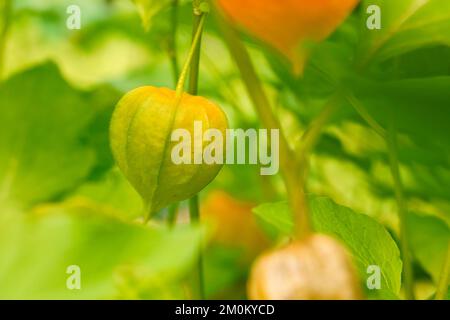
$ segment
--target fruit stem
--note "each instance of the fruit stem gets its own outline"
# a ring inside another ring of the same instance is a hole
[[[301,167],[297,161],[293,151],[290,147],[282,131],[278,120],[273,112],[268,98],[257,75],[249,54],[240,39],[238,34],[218,11],[216,17],[218,24],[231,55],[235,61],[239,70],[244,83],[255,108],[260,117],[263,124],[267,129],[276,129],[280,130],[279,152],[280,152],[280,166],[291,209],[294,215],[296,223],[296,236],[301,238],[307,235],[311,232],[310,222],[305,194]]]
[[[446,295],[447,295],[450,277],[450,241],[448,241],[446,257],[445,258],[438,284],[437,285],[437,289],[435,297],[435,300],[442,300],[446,299]]]
[[[199,66],[200,60],[200,52],[202,33],[206,13],[201,10],[202,1],[194,0],[193,3],[193,21],[192,42],[189,56],[190,58],[189,68],[190,68],[189,76],[188,93],[192,95],[197,95],[198,89]],[[203,250],[202,245],[200,242],[199,254],[197,264],[197,271],[196,278],[198,285],[198,291],[200,299],[205,299],[203,262]],[[191,224],[197,224],[200,220],[200,215],[198,193],[189,200],[189,206],[190,220]],[[187,72],[187,66],[184,71]]]
[[[202,243],[200,243],[199,253],[197,263],[197,270],[195,282],[198,284],[198,293],[201,300],[205,299],[204,281],[203,254],[203,250]],[[200,215],[199,204],[198,194],[189,199],[189,205],[190,223],[195,224],[199,223],[200,219]]]
[[[171,63],[172,70],[173,74],[173,78],[176,86],[179,75],[179,70],[177,54],[177,45],[176,38],[178,26],[178,12],[179,0],[172,0],[171,5],[171,27],[168,46],[168,53]]]
[[[179,202],[174,202],[176,203],[171,204],[168,209],[168,213],[167,218],[169,227],[173,227],[176,223],[178,213],[179,209]]]
[[[203,12],[198,18],[198,23],[196,28],[194,28],[194,35],[190,49],[185,63],[184,64],[179,77],[176,88],[176,100],[180,100],[184,91],[184,87],[189,68],[190,68],[194,57],[197,55],[196,52],[199,47],[200,42],[206,15]]]
[[[12,5],[12,0],[3,0],[2,15],[2,23],[0,27],[0,80],[2,79],[4,68],[4,60],[6,45],[7,36],[10,26],[11,21]]]
[[[375,132],[386,141],[388,147],[388,151],[391,173],[394,183],[395,194],[398,208],[398,213],[400,224],[400,243],[402,254],[405,291],[407,299],[413,300],[415,298],[414,291],[414,277],[411,260],[406,222],[407,209],[405,204],[397,154],[397,143],[395,125],[393,115],[391,115],[391,124],[388,132],[374,119],[372,117],[367,110],[352,93],[346,92],[345,95],[346,99]]]
[[[177,50],[177,43],[176,39],[178,26],[178,14],[179,0],[171,0],[171,22],[169,39],[168,44],[168,53],[170,60],[172,70],[173,74],[173,80],[176,86],[179,76],[179,70]],[[179,206],[179,201],[169,206],[168,213],[168,223],[171,228],[176,224]]]
[[[188,93],[193,95],[197,95],[198,89],[199,66],[200,58],[200,50],[202,33],[200,32],[198,41],[195,44],[193,55],[190,66],[189,80],[188,87]],[[192,34],[192,38],[195,39],[196,31],[199,27],[202,18],[205,14],[199,15],[194,13],[193,29]],[[194,39],[193,41],[192,40],[194,46]]]
[[[395,124],[393,115],[391,115],[391,121],[387,139],[388,150],[391,174],[393,179],[395,195],[397,203],[400,228],[400,244],[402,253],[403,263],[404,284],[405,288],[406,298],[410,300],[415,300],[414,289],[414,276],[412,267],[408,236],[406,216],[407,216],[407,211],[406,204],[404,200],[404,196],[399,166],[397,147],[397,142]]]

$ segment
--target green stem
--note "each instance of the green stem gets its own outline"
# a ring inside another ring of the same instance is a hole
[[[449,241],[446,255],[444,263],[442,269],[439,281],[437,285],[437,289],[435,297],[436,300],[442,300],[446,299],[449,284],[450,276],[450,241]]]
[[[386,131],[369,113],[367,110],[360,102],[352,93],[347,92],[345,95],[347,100],[361,117],[375,132],[383,138],[386,139],[387,136]]]
[[[199,68],[200,60],[200,53],[202,32],[204,21],[206,14],[199,9],[200,1],[193,1],[193,16],[192,49],[192,58],[190,62],[190,68],[188,89],[188,93],[192,95],[197,95],[198,89]],[[200,299],[205,299],[204,284],[203,251],[202,244],[200,244],[198,261],[197,262],[197,276],[198,290]],[[189,211],[191,224],[195,224],[199,223],[200,219],[199,199],[197,194],[192,197],[189,201]]]
[[[322,109],[320,113],[312,122],[305,131],[301,138],[300,142],[296,149],[296,154],[301,156],[301,158],[306,159],[308,154],[309,154],[316,144],[322,132],[324,127],[327,123],[331,117],[336,111],[340,104],[342,99],[340,93],[336,93],[330,98]],[[302,160],[303,163],[306,160]]]
[[[414,291],[414,277],[409,246],[408,235],[406,223],[406,218],[407,210],[405,204],[397,154],[398,145],[397,147],[396,131],[394,124],[394,119],[391,119],[391,125],[388,133],[375,119],[374,120],[367,110],[352,93],[346,92],[345,97],[354,108],[376,133],[386,140],[388,147],[389,158],[391,174],[393,179],[396,199],[397,203],[400,226],[400,240],[403,262],[403,269],[406,297],[411,300],[415,298]]]
[[[178,26],[178,10],[179,0],[172,0],[171,7],[171,27],[169,41],[168,50],[169,58],[170,58],[174,81],[177,82],[179,75],[179,70],[177,54],[177,49],[176,38]]]
[[[414,290],[414,280],[408,236],[406,216],[407,212],[406,204],[404,200],[404,196],[399,167],[399,163],[397,154],[397,144],[395,124],[392,116],[390,129],[388,134],[387,141],[391,173],[394,183],[395,196],[397,202],[400,227],[400,242],[403,260],[403,269],[405,290],[407,299],[411,300],[415,299]]]
[[[383,138],[386,139],[387,134],[385,129],[372,117],[368,111],[362,104],[354,95],[353,93],[347,90],[339,89],[339,84],[333,79],[328,76],[321,68],[316,65],[312,64],[311,66],[315,69],[324,80],[337,89],[350,104],[360,116],[373,130]]]
[[[202,33],[206,15],[202,14],[199,19],[199,20],[192,42],[186,61],[182,69],[177,83],[176,90],[176,100],[180,100],[182,95],[184,91],[184,86],[189,69],[191,65],[193,59],[196,55],[196,50],[198,49],[198,45],[200,41]]]
[[[299,166],[301,168],[302,172],[303,181],[305,181],[308,174],[309,166],[309,156],[311,151],[314,148],[322,133],[323,129],[331,117],[335,112],[338,108],[342,99],[339,93],[333,95],[322,109],[320,113],[315,119],[307,128],[303,134],[300,141],[298,145],[295,149],[295,154],[298,160]]]
[[[0,79],[1,81],[3,75],[4,69],[4,59],[7,39],[7,35],[10,27],[11,22],[12,4],[12,0],[3,0],[2,15],[2,23],[0,27]]]
[[[205,300],[204,279],[203,256],[203,248],[200,242],[199,254],[197,262],[197,270],[195,282],[198,284],[198,292],[200,299]],[[195,224],[199,223],[200,219],[200,215],[199,204],[198,194],[189,199],[189,211],[191,224]]]
[[[167,218],[169,227],[173,227],[176,223],[178,213],[179,209],[179,202],[174,202],[176,203],[171,204],[168,209],[168,216]]]
[[[201,33],[199,36],[200,37],[196,44],[195,48],[190,67],[189,80],[188,88],[188,92],[193,95],[197,95],[198,89],[199,66],[200,60]],[[194,14],[193,33],[192,37],[195,38],[195,31],[198,27],[204,14],[200,15]]]
[[[171,64],[172,71],[175,84],[176,86],[179,76],[179,69],[177,51],[177,40],[178,18],[178,14],[179,0],[172,0],[171,5],[171,22],[169,39],[168,48],[168,53]],[[169,205],[168,214],[168,223],[171,228],[176,224],[179,206],[179,202]]]
[[[301,238],[309,234],[311,229],[306,199],[304,191],[304,185],[301,169],[285,137],[281,131],[281,127],[277,118],[274,114],[270,103],[261,84],[249,55],[246,49],[242,43],[237,33],[220,14],[217,14],[217,19],[220,30],[232,56],[236,63],[253,104],[264,126],[269,130],[274,129],[280,130],[279,152],[280,166],[290,205],[296,220],[296,235]]]

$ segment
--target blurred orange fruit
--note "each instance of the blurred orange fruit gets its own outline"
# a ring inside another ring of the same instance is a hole
[[[308,54],[307,45],[312,42],[320,42],[330,35],[345,19],[355,7],[359,0],[218,0],[219,5],[228,16],[236,23],[261,40],[271,45],[282,53],[291,61],[295,73],[301,73]]]
[[[259,257],[252,268],[248,284],[248,295],[250,299],[263,300],[293,299],[306,300],[348,300],[361,299],[362,295],[358,277],[350,257],[343,246],[331,237],[325,235],[315,234],[301,241],[295,241],[280,249],[274,250]]]
[[[269,241],[258,226],[251,210],[256,205],[250,202],[241,201],[236,199],[224,191],[212,191],[204,201],[201,209],[202,219],[209,221],[215,226],[214,242],[221,245],[242,248],[245,252],[245,258],[249,260],[253,258],[269,245]]]

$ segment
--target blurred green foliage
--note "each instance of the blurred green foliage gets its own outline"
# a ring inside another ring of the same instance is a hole
[[[13,17],[5,48],[3,81],[0,85],[0,298],[192,298],[190,279],[201,238],[206,249],[205,273],[207,297],[244,298],[246,275],[250,265],[241,262],[238,248],[217,246],[207,227],[188,227],[182,223],[186,216],[184,203],[180,210],[180,226],[170,230],[159,220],[148,228],[138,224],[142,209],[139,197],[115,167],[109,150],[108,129],[111,112],[121,95],[134,87],[147,84],[174,87],[169,54],[171,1],[135,1],[144,5],[146,31],[132,1],[77,0],[83,14],[81,30],[66,29],[66,8],[75,1],[13,0]],[[418,280],[427,283],[426,290],[418,289],[419,297],[425,298],[432,294],[440,273],[450,235],[450,1],[368,0],[363,2],[339,29],[325,41],[315,46],[302,76],[293,76],[285,60],[263,44],[247,36],[245,41],[290,142],[294,146],[304,131],[321,112],[324,104],[337,90],[345,93],[347,98],[329,121],[311,157],[311,171],[307,182],[309,192],[330,197],[312,197],[311,208],[316,229],[340,238],[354,255],[363,279],[368,264],[377,264],[383,268],[383,292],[366,292],[371,298],[392,299],[400,296],[401,262],[396,242],[398,231],[397,211],[385,142],[374,130],[374,121],[385,131],[391,118],[399,131],[399,158],[409,213],[407,222]],[[223,106],[232,127],[260,127],[236,68],[228,54],[213,20],[208,18],[201,59],[199,93]],[[293,227],[286,203],[272,202],[285,199],[285,192],[278,177],[260,178],[256,166],[225,166],[202,196],[207,197],[210,190],[222,189],[237,198],[264,204],[254,210],[259,222],[277,241]],[[179,60],[183,61],[190,43],[192,19],[190,1],[180,1],[177,39]],[[365,28],[367,4],[379,4],[383,14],[383,28],[375,31]],[[73,264],[80,265],[82,272],[82,290],[66,290],[66,267]]]

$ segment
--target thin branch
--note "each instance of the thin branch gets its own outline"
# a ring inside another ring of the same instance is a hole
[[[192,43],[193,51],[192,57],[189,68],[190,68],[188,90],[189,94],[196,95],[198,91],[198,85],[201,41],[202,35],[203,23],[206,16],[206,13],[202,11],[200,7],[203,2],[196,0],[193,3],[193,16],[194,20],[193,27],[193,39]],[[197,280],[200,299],[205,299],[204,280],[203,255],[203,249],[200,243],[198,262],[197,260]],[[190,220],[192,224],[197,224],[200,220],[199,198],[197,193],[189,201],[189,206]]]
[[[437,285],[437,289],[435,297],[436,300],[442,300],[446,299],[447,294],[449,285],[450,275],[450,240],[448,243],[446,256],[444,262],[441,273],[439,281]]]
[[[398,209],[398,214],[400,225],[400,243],[402,251],[403,263],[403,270],[405,290],[407,299],[414,300],[414,276],[412,266],[410,249],[409,244],[409,238],[407,228],[407,209],[404,197],[403,189],[399,167],[399,163],[398,158],[396,132],[394,120],[392,115],[390,130],[387,139],[390,167],[393,180],[395,193]]]
[[[219,13],[216,16],[220,30],[232,56],[236,63],[253,104],[264,126],[268,129],[275,129],[280,130],[279,152],[280,166],[290,205],[296,221],[296,233],[299,238],[303,237],[310,233],[311,229],[309,216],[304,189],[304,183],[301,168],[281,129],[280,123],[272,111],[272,107],[259,79],[250,57],[246,49],[242,43],[237,33]]]
[[[369,126],[379,135],[383,138],[386,139],[387,136],[386,131],[369,113],[367,110],[353,94],[349,92],[345,92],[345,96],[348,101],[361,117],[362,119],[366,121]]]
[[[170,33],[168,47],[168,53],[171,63],[174,81],[176,82],[179,76],[179,70],[177,52],[177,43],[176,38],[177,40],[178,18],[178,10],[179,0],[172,0],[171,7],[171,20]]]
[[[319,114],[311,123],[307,128],[303,134],[299,143],[296,148],[296,154],[306,158],[308,153],[309,154],[316,144],[322,132],[324,127],[328,122],[331,117],[337,110],[342,100],[340,93],[335,93],[326,103]]]

